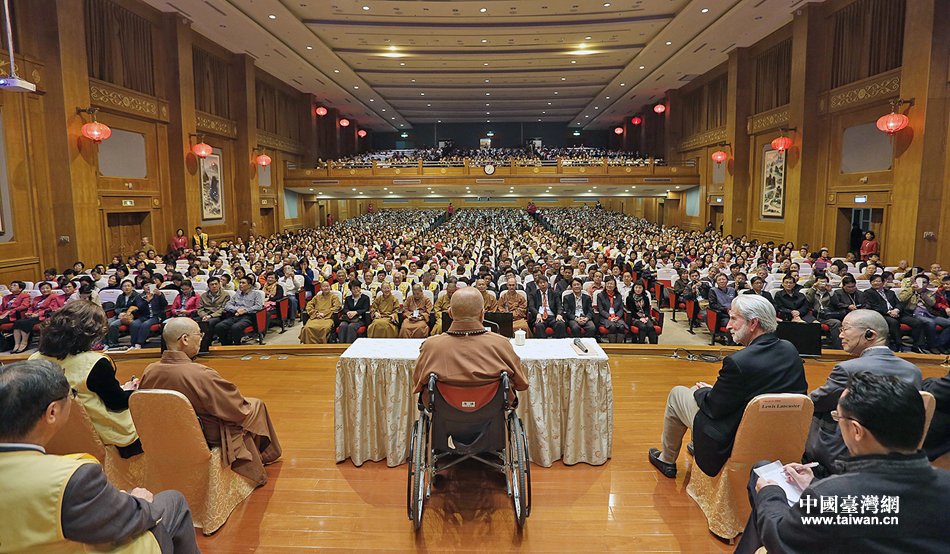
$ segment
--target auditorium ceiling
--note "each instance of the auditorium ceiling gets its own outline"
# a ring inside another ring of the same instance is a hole
[[[406,130],[417,124],[444,122],[507,122],[528,121],[563,122],[580,129],[596,130],[615,126],[644,106],[660,101],[666,89],[674,89],[726,61],[729,50],[753,44],[791,20],[792,11],[813,0],[485,0],[144,0],[161,11],[178,12],[193,22],[195,30],[234,52],[251,54],[259,67],[301,90],[315,94],[324,105],[336,108],[361,127],[381,131]]]
[[[486,186],[482,184],[469,186],[459,185],[434,185],[361,186],[356,188],[344,186],[284,187],[303,195],[315,195],[317,200],[330,199],[407,199],[432,198],[445,205],[445,198],[489,198],[500,201],[513,199],[558,200],[564,197],[589,198],[592,203],[599,197],[666,197],[668,192],[683,192],[694,187],[665,184],[644,185],[588,186],[568,186],[559,183],[547,185]]]

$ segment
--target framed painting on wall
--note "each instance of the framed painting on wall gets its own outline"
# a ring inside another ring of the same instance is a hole
[[[223,195],[222,172],[219,154],[210,154],[201,160],[200,167],[202,212],[202,219],[206,220],[213,219],[223,219]]]
[[[762,164],[763,172],[761,206],[761,216],[769,218],[782,218],[784,214],[785,176],[786,171],[785,158],[785,153],[766,146],[763,153]]]

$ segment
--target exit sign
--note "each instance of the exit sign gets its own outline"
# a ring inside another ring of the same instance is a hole
[[[134,205],[134,200],[123,200],[122,202],[122,206],[125,207],[133,207]]]

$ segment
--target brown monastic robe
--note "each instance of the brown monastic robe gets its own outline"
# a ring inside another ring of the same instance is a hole
[[[451,304],[451,296],[447,293],[439,296],[437,299],[434,307],[435,317],[435,323],[431,331],[430,336],[434,336],[442,333],[442,314],[448,311]]]
[[[429,332],[428,321],[433,308],[432,303],[427,297],[423,296],[417,301],[411,293],[403,305],[403,319],[399,338],[426,338]],[[418,310],[419,316],[415,321],[411,320],[414,310]]]
[[[311,298],[306,307],[309,318],[306,324],[301,330],[299,337],[300,342],[304,344],[326,344],[333,325],[333,315],[342,310],[342,305],[339,299],[331,292],[325,296],[320,292]],[[316,314],[323,313],[325,317],[317,319]]]
[[[282,451],[265,405],[261,400],[243,396],[234,384],[226,380],[213,369],[192,361],[182,352],[165,350],[160,361],[149,365],[142,376],[139,388],[175,390],[188,398],[198,416],[206,440],[210,446],[221,446],[223,462],[229,464],[234,471],[261,485],[268,481],[263,465],[276,461],[280,456]]]
[[[508,290],[504,292],[499,298],[497,302],[497,311],[505,312],[509,312],[513,314],[513,329],[516,330],[520,329],[525,330],[529,339],[532,335],[530,328],[526,320],[527,314],[527,301],[515,291]]]
[[[392,294],[388,297],[381,295],[377,296],[374,300],[372,306],[372,313],[380,315],[382,317],[373,319],[367,331],[368,338],[396,338],[398,333],[398,327],[391,321],[390,316],[397,313],[399,308],[398,300]]]

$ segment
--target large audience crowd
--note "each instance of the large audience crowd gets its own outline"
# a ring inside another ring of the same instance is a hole
[[[373,161],[384,167],[414,164],[421,162],[432,165],[461,166],[466,159],[474,166],[515,164],[523,166],[540,165],[560,160],[563,166],[584,166],[601,165],[606,160],[607,165],[616,166],[644,167],[650,165],[650,159],[637,153],[585,147],[545,148],[532,149],[522,148],[467,148],[447,147],[441,148],[407,149],[373,151],[335,160],[333,164],[337,167],[350,168],[372,167]],[[662,159],[655,159],[654,164],[661,165],[665,163]]]
[[[830,347],[839,347],[837,332],[846,313],[865,307],[879,311],[891,327],[891,348],[940,353],[950,352],[950,280],[937,262],[928,264],[928,270],[903,261],[886,268],[875,251],[859,261],[851,252],[845,258],[832,258],[828,250],[722,235],[710,226],[699,232],[664,226],[598,207],[579,208],[467,209],[453,212],[440,209],[381,210],[323,227],[217,244],[199,229],[188,241],[180,229],[171,251],[163,255],[144,238],[142,249],[130,257],[88,267],[81,260],[61,272],[52,267],[37,281],[7,283],[0,308],[0,328],[13,352],[25,351],[39,326],[65,304],[86,298],[109,309],[111,331],[102,346],[117,348],[122,334],[129,332],[131,347],[143,347],[167,316],[182,315],[198,320],[210,340],[230,344],[266,333],[268,323],[293,324],[299,315],[311,329],[300,333],[302,342],[351,340],[357,336],[397,336],[406,320],[425,323],[426,330],[417,325],[413,335],[437,334],[453,290],[465,286],[481,287],[491,311],[511,312],[515,327],[540,336],[594,335],[603,340],[656,342],[664,324],[660,307],[683,308],[687,300],[697,303],[690,326],[710,314],[724,327],[729,305],[736,294],[758,294],[771,300],[781,321],[823,324]],[[313,297],[337,295],[339,302],[316,309],[308,305]],[[564,311],[576,280],[575,314]],[[341,318],[352,324],[356,333],[340,333]],[[376,297],[388,305],[393,295],[396,307],[380,311]],[[261,324],[254,320],[260,310],[272,314]],[[590,297],[590,309],[584,309],[583,295]],[[901,335],[909,335],[910,344],[904,346]]]

